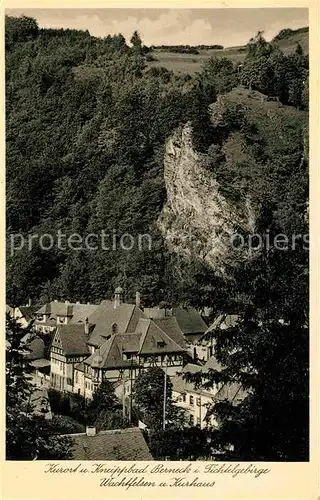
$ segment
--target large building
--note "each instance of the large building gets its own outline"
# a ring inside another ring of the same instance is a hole
[[[199,313],[192,309],[183,309],[141,308],[139,294],[137,294],[135,305],[122,302],[122,290],[119,286],[115,291],[114,301],[107,300],[93,308],[91,313],[85,318],[82,310],[78,315],[68,304],[64,307],[52,306],[43,309],[43,322],[47,322],[49,311],[51,316],[55,315],[56,327],[51,349],[51,384],[55,389],[76,393],[90,399],[96,387],[106,378],[112,382],[121,381],[124,394],[129,381],[130,386],[140,370],[154,366],[166,366],[167,374],[173,377],[186,363],[188,359],[187,346],[190,339],[201,336],[207,328]]]
[[[97,305],[91,304],[72,303],[67,301],[62,302],[55,300],[40,307],[35,313],[36,317],[34,326],[37,331],[44,333],[48,333],[55,330],[58,325],[66,325],[72,322],[77,322],[84,319],[91,314],[97,307]]]
[[[225,400],[237,404],[243,400],[247,394],[239,383],[225,384],[227,383],[216,384],[209,388],[196,387],[195,382],[187,381],[184,376],[186,374],[205,374],[212,370],[220,371],[222,367],[215,357],[211,356],[204,366],[197,365],[192,363],[187,364],[172,380],[173,385],[172,394],[173,400],[177,406],[185,410],[188,422],[190,426],[199,426],[200,428],[211,427],[217,427],[218,423],[211,413],[211,411],[215,403]]]

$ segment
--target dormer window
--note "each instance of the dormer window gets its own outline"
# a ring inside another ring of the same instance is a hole
[[[115,323],[113,323],[112,326],[112,333],[113,335],[118,333],[118,325]]]
[[[157,343],[157,347],[160,348],[166,347],[164,346],[166,345],[164,341],[158,341]]]

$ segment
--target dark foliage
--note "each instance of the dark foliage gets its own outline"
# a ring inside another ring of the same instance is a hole
[[[50,421],[45,418],[47,411],[47,402],[42,400],[36,409],[32,396],[35,389],[30,380],[31,367],[26,358],[28,350],[23,340],[26,334],[26,330],[21,328],[17,322],[7,315],[6,320],[6,456],[7,460],[29,460],[66,459],[70,458],[72,442],[69,438],[57,436],[52,430]]]
[[[151,234],[152,249],[124,251],[118,247],[114,250],[76,251],[55,246],[51,251],[41,250],[36,237],[31,250],[7,251],[7,301],[15,306],[29,298],[45,300],[56,298],[96,302],[109,296],[117,285],[125,286],[127,300],[133,299],[136,289],[140,289],[146,305],[156,304],[165,299],[172,304],[191,304],[197,307],[213,306],[214,312],[239,311],[244,317],[239,327],[223,337],[217,347],[217,358],[227,366],[222,374],[212,373],[206,382],[238,380],[250,394],[245,402],[235,407],[216,405],[222,428],[215,438],[224,459],[230,457],[230,443],[234,445],[233,457],[239,460],[306,460],[308,455],[308,255],[301,242],[292,251],[270,250],[257,253],[256,258],[228,269],[224,280],[198,262],[184,263],[166,250],[156,222],[166,198],[163,174],[164,141],[177,126],[190,121],[193,127],[193,144],[205,156],[208,170],[218,180],[222,194],[235,205],[246,199],[251,200],[259,233],[307,234],[308,158],[307,112],[308,106],[308,60],[299,44],[294,55],[282,53],[276,43],[267,43],[261,32],[248,43],[244,63],[237,65],[227,60],[210,59],[195,77],[180,76],[159,68],[146,69],[146,50],[138,33],[134,33],[130,48],[121,34],[100,39],[76,30],[39,30],[35,19],[6,17],[6,122],[7,226],[8,239],[19,232],[24,236],[50,234],[56,240],[59,228],[67,237],[73,233],[83,235],[116,232],[117,243],[121,234]],[[19,428],[28,430],[14,397],[9,402],[14,411],[8,414],[8,427],[20,440],[11,439],[10,457],[17,456],[22,442],[29,446],[25,456],[35,456],[32,447],[35,426],[29,435],[19,434]],[[55,405],[65,405],[64,413],[75,411],[86,421],[86,405],[81,400],[68,403],[55,401]],[[28,389],[20,370],[21,386],[13,385],[24,406]],[[160,432],[160,405],[154,405],[156,428]],[[247,99],[231,90],[240,83],[245,87]],[[218,106],[216,116],[208,105],[216,102]],[[195,452],[188,450],[181,455],[193,457]],[[160,438],[165,449],[166,436]],[[42,456],[48,457],[47,447]]]

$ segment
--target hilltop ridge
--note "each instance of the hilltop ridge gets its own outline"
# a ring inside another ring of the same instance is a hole
[[[235,62],[240,63],[244,60],[246,52],[246,46],[235,46],[216,48],[200,48],[203,46],[197,46],[189,48],[184,54],[182,51],[166,50],[166,46],[162,46],[161,49],[155,46],[152,50],[150,60],[148,63],[148,67],[157,67],[161,66],[171,71],[185,73],[194,73],[198,71],[203,63],[207,61],[210,57],[223,58],[227,58]],[[286,54],[294,53],[298,42],[306,55],[309,51],[309,28],[305,27],[296,30],[284,29],[279,32],[279,34],[274,37],[272,41],[282,51]]]

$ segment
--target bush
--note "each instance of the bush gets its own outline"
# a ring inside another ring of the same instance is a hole
[[[72,434],[85,432],[85,427],[73,418],[69,416],[63,415],[55,415],[50,423],[50,426],[54,434]]]

